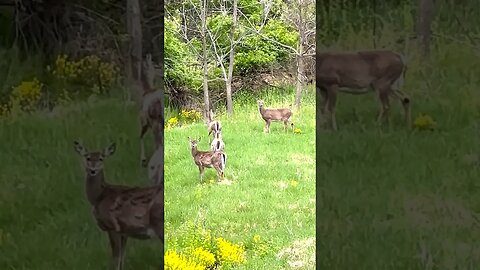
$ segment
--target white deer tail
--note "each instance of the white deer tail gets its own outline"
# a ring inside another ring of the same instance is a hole
[[[227,155],[224,153],[222,153],[221,165],[221,169],[223,173],[224,172],[226,167]]]

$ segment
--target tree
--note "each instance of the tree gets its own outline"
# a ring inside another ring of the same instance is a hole
[[[127,60],[127,74],[130,86],[132,96],[136,102],[139,107],[141,102],[141,97],[143,94],[142,81],[141,83],[142,75],[142,30],[140,8],[139,0],[127,0],[127,26],[129,37],[129,46]]]
[[[232,88],[232,84],[233,74],[234,62],[235,48],[232,44],[232,48],[230,50],[229,61],[229,65],[227,78],[225,83],[226,85],[227,107],[227,113],[230,115],[234,114],[233,113]],[[230,40],[233,45],[234,38],[237,22],[237,0],[233,0],[233,18],[232,27],[230,33]]]
[[[203,57],[202,59],[203,73],[203,85],[204,101],[204,105],[205,117],[207,117],[210,111],[210,104],[208,86],[208,61],[207,40],[206,33],[207,27],[206,23],[207,13],[207,0],[202,0],[201,15],[201,33]]]
[[[416,29],[417,37],[419,41],[419,44],[423,51],[424,56],[429,54],[430,46],[431,28],[431,24],[433,16],[433,11],[434,5],[433,0],[418,0],[419,2],[417,14],[417,22]]]

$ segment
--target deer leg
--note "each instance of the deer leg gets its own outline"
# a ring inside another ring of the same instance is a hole
[[[112,232],[108,232],[109,239],[112,251],[112,256],[113,260],[112,261],[112,265],[114,270],[122,270],[121,259],[121,237],[119,234]]]
[[[124,262],[126,251],[127,237],[125,236],[121,236],[121,242],[120,240],[121,245],[120,250],[120,260],[121,268],[119,269],[123,269],[124,267]]]
[[[326,115],[325,114],[327,107],[328,97],[327,90],[325,88],[321,87],[319,89],[320,94],[322,98],[321,97],[320,109],[322,115]]]
[[[200,176],[200,182],[203,182],[204,171],[204,167],[199,166]]]
[[[147,166],[147,162],[146,158],[145,153],[144,141],[143,138],[145,134],[148,130],[148,125],[146,125],[142,124],[141,132],[140,136],[141,152],[141,163],[143,167],[145,167]]]
[[[378,94],[380,102],[380,111],[377,120],[378,124],[381,124],[383,119],[388,117],[388,112],[390,107],[389,102],[389,100],[390,88],[384,88],[379,90],[378,89]]]
[[[403,107],[404,111],[405,122],[408,128],[411,126],[411,121],[410,102],[410,98],[402,91],[398,90],[394,90],[393,93],[393,94],[401,103]]]
[[[338,86],[336,85],[334,85],[329,88],[327,93],[328,97],[327,103],[328,109],[330,113],[331,123],[332,125],[332,129],[336,131],[337,130],[336,115],[335,117],[336,101],[337,90]]]
[[[271,121],[269,120],[267,120],[267,133],[270,133],[270,127]]]

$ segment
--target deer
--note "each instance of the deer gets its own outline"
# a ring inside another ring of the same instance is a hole
[[[154,153],[150,159],[148,163],[148,178],[153,185],[164,185],[164,154],[162,150],[163,149],[157,149]]]
[[[104,170],[104,160],[114,154],[116,150],[116,144],[112,143],[101,151],[88,151],[79,141],[74,141],[74,149],[82,158],[84,163],[83,165],[85,172],[85,188],[87,200],[92,208],[92,213],[99,228],[108,234],[112,255],[112,263],[115,270],[123,270],[127,240],[129,237],[142,240],[155,238],[159,238],[163,247],[164,239],[164,202],[163,185],[158,185],[146,187],[135,187],[109,184],[105,179]]]
[[[290,108],[265,108],[263,100],[257,100],[259,111],[261,115],[261,116],[265,122],[265,126],[264,131],[270,133],[270,125],[272,121],[282,121],[284,124],[284,128],[286,132],[288,129],[288,124],[292,115],[292,112]],[[293,129],[293,122],[291,125]]]
[[[198,150],[198,143],[201,139],[195,140],[188,137],[190,143],[191,149],[191,153],[195,164],[198,166],[200,174],[200,181],[203,182],[204,172],[205,168],[213,168],[217,171],[218,181],[224,180],[224,173],[226,166],[227,156],[224,152],[220,151],[202,151]]]
[[[154,140],[154,150],[156,150],[163,147],[164,118],[163,101],[162,91],[153,89],[151,85],[153,84],[153,73],[154,68],[152,62],[152,58],[151,54],[147,54],[146,59],[143,63],[142,74],[142,87],[143,91],[140,114],[140,123],[141,129],[140,133],[141,163],[143,167],[147,167],[148,163],[145,155],[144,136],[149,129],[152,129]]]
[[[221,131],[216,131],[218,132],[214,132],[214,138],[212,142],[211,143],[211,150],[215,152],[222,151],[224,151],[225,145],[222,138]]]
[[[333,130],[337,130],[337,126],[335,112],[337,96],[337,92],[342,92],[352,94],[365,94],[373,90],[377,92],[380,107],[377,118],[377,122],[381,124],[383,119],[388,117],[388,113],[390,106],[388,97],[393,96],[401,102],[404,110],[405,120],[407,127],[410,127],[411,118],[410,113],[410,97],[402,91],[407,67],[403,56],[393,51],[383,50],[374,50],[351,52],[317,52],[316,57],[316,83],[317,93],[320,93],[322,99],[319,105],[321,114],[324,116],[327,110],[330,115],[330,121]]]
[[[208,120],[207,124],[208,128],[208,134],[209,136],[213,133],[215,137],[215,134],[222,131],[222,126],[220,121],[216,120],[214,120],[214,114],[212,110],[210,110],[207,114],[207,120]]]

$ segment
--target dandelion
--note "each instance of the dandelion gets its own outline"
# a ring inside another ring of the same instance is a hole
[[[420,130],[433,130],[436,124],[432,117],[428,115],[424,115],[422,114],[415,119],[414,123],[414,127],[415,127]]]
[[[39,102],[41,96],[41,92],[43,85],[37,78],[33,78],[33,80],[29,81],[23,81],[17,86],[13,90],[11,94],[13,96],[10,98],[16,101],[14,102],[19,104],[23,110],[28,111],[32,110]]]
[[[255,242],[260,242],[261,237],[259,236],[261,235],[254,235],[253,240]]]
[[[245,260],[245,251],[244,247],[236,244],[234,244],[220,237],[216,239],[216,242],[218,251],[217,255],[219,259],[219,261],[229,263],[240,264],[244,262]]]
[[[291,186],[294,187],[298,186],[298,181],[292,180],[290,183]]]
[[[215,256],[214,254],[207,250],[202,247],[198,247],[192,252],[192,256],[195,260],[197,262],[207,267],[210,267],[214,265],[216,261]]]
[[[178,121],[177,117],[173,117],[171,118],[167,121],[166,128],[169,129],[167,128],[172,128],[178,125]]]
[[[179,269],[186,270],[205,270],[205,265],[200,264],[192,260],[188,260],[184,255],[179,254],[175,251],[167,251],[164,256],[164,269],[169,270],[175,270]]]
[[[301,129],[297,128],[295,128],[294,131],[295,134],[301,134],[302,133]]]

